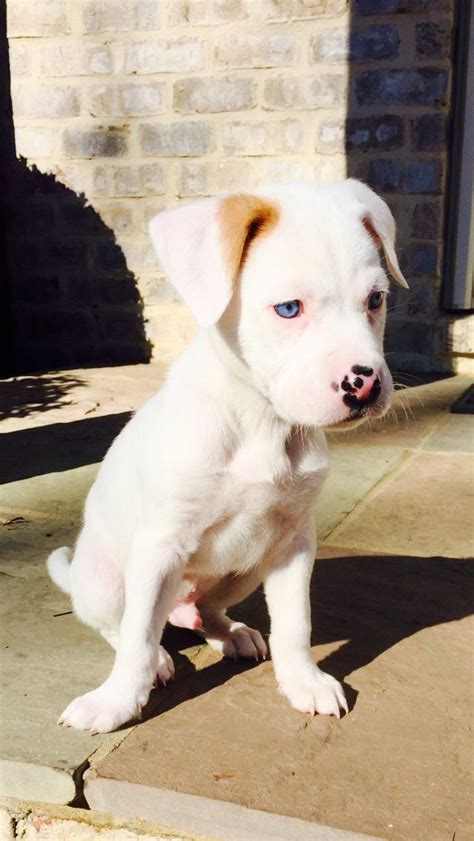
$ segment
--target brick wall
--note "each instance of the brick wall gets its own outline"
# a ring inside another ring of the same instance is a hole
[[[164,206],[225,190],[250,187],[269,179],[308,178],[323,181],[358,174],[386,195],[399,221],[404,268],[412,284],[411,294],[396,294],[389,333],[389,349],[399,367],[423,369],[446,366],[446,325],[438,306],[442,250],[443,195],[446,173],[446,124],[449,107],[452,0],[161,0],[7,0],[14,125],[17,152],[75,194],[80,192],[114,236],[143,300],[147,334],[156,354],[166,354],[174,344],[185,342],[192,331],[191,322],[160,272],[145,230],[148,219]],[[82,310],[92,292],[77,286],[68,303],[70,312]],[[121,297],[118,273],[115,284],[105,284],[109,307]],[[126,322],[116,340],[127,341]],[[30,313],[41,304],[29,301]]]

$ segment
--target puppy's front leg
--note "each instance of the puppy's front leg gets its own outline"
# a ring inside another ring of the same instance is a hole
[[[75,699],[62,714],[58,723],[94,732],[109,732],[136,717],[146,703],[157,673],[164,682],[174,674],[173,662],[159,644],[168,613],[180,581],[185,560],[168,544],[164,546],[156,534],[142,530],[135,538],[125,577],[125,608],[121,624],[115,662],[111,673],[105,682],[96,689]]]
[[[271,622],[270,649],[280,691],[288,698],[293,707],[302,712],[332,714],[340,718],[340,709],[348,710],[343,690],[339,682],[321,670],[313,661],[310,646],[311,630],[310,581],[316,549],[315,528],[309,521],[305,532],[295,539],[286,557],[267,574],[264,586]]]

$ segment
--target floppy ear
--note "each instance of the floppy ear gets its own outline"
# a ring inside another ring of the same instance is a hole
[[[251,242],[266,229],[277,223],[278,213],[277,207],[265,199],[252,194],[237,194],[214,198],[204,199],[160,213],[151,220],[149,227],[151,238],[163,269],[200,324],[206,326],[215,323],[221,316],[230,302],[237,278]]]
[[[386,202],[365,184],[355,179],[347,179],[346,184],[357,201],[362,207],[362,223],[378,247],[383,249],[387,267],[394,281],[404,288],[409,288],[406,280],[401,272],[395,250],[395,244],[396,228],[393,216]]]

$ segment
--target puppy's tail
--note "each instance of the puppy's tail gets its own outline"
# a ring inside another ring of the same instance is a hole
[[[64,592],[69,595],[71,594],[70,575],[71,549],[67,547],[62,547],[53,551],[49,556],[46,562],[49,574],[54,583]]]

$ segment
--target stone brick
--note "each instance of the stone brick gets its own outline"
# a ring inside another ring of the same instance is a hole
[[[317,19],[325,16],[330,17],[334,17],[338,16],[348,9],[348,0],[262,0],[262,5],[261,14],[269,20],[274,21],[283,21]]]
[[[288,65],[294,62],[296,55],[296,49],[295,34],[288,32],[279,32],[267,34],[242,34],[236,33],[223,39],[216,47],[216,63],[218,67],[233,68],[260,68],[282,66]]]
[[[415,38],[416,52],[417,56],[430,59],[439,58],[448,58],[451,51],[451,26],[450,21],[444,20],[442,21],[424,21],[416,23],[415,30]]]
[[[53,139],[52,130],[48,128],[34,125],[36,126],[17,126],[15,130],[15,141],[17,154],[29,158],[47,158],[52,154],[53,146]]]
[[[154,277],[150,278],[147,278],[143,287],[143,299],[145,303],[150,305],[162,303],[162,302],[179,301],[179,297],[172,285],[163,277]]]
[[[184,113],[214,113],[228,111],[237,111],[244,110],[254,107],[256,103],[256,83],[250,79],[241,78],[235,79],[227,78],[209,78],[192,78],[176,81],[173,87],[173,100],[175,110]]]
[[[421,363],[424,369],[431,357],[432,335],[432,324],[428,321],[418,321],[405,319],[401,320],[389,318],[387,323],[386,338],[386,348],[388,353],[392,354],[398,352],[412,356],[412,364],[403,369],[401,364],[403,357],[396,363],[395,367],[403,370],[416,370],[416,362]],[[420,359],[413,359],[413,355],[419,355]]]
[[[117,90],[114,85],[106,84],[97,84],[86,89],[85,94],[87,111],[92,117],[119,116],[121,111],[118,100]]]
[[[217,25],[244,19],[248,16],[245,0],[174,0],[170,3],[169,18],[170,25],[186,24],[191,25]]]
[[[412,236],[417,239],[433,240],[437,239],[440,235],[442,224],[442,208],[435,202],[422,202],[416,204],[413,210],[411,229]]]
[[[324,153],[343,152],[345,148],[345,120],[341,120],[321,123],[317,128],[315,148],[319,152]]]
[[[346,93],[346,82],[343,75],[335,74],[319,74],[311,77],[282,77],[269,79],[265,81],[263,107],[270,110],[293,109],[329,108],[344,105]]]
[[[394,104],[417,105],[444,104],[446,100],[448,81],[448,74],[446,70],[432,67],[425,67],[414,70],[402,69],[379,69],[369,70],[360,74],[355,81],[355,90],[359,105]]]
[[[94,168],[92,178],[92,183],[90,193],[93,197],[100,196],[112,196],[114,193],[113,177],[114,167],[110,166],[99,166]]]
[[[86,3],[83,13],[83,28],[85,33],[109,32],[128,31],[132,29],[134,24],[134,4],[129,0],[93,0],[90,2]]]
[[[213,128],[209,123],[197,122],[177,122],[165,125],[151,124],[140,125],[139,134],[141,150],[145,155],[156,156],[196,156],[203,155],[213,150],[215,146]]]
[[[7,12],[7,34],[9,38],[18,37],[40,37],[55,36],[61,34],[66,34],[70,31],[70,27],[63,0],[22,0],[9,0]]]
[[[178,180],[178,195],[182,197],[202,196],[213,195],[226,191],[239,190],[255,186],[255,173],[253,165],[249,161],[237,160],[232,160],[220,161],[209,161],[205,163],[191,162],[182,162]]]
[[[403,118],[393,115],[348,119],[346,126],[346,149],[350,152],[361,151],[392,150],[402,147],[404,140]]]
[[[113,72],[113,66],[110,48],[105,45],[89,45],[68,40],[57,43],[49,43],[41,46],[40,61],[41,75],[54,77],[71,76],[98,75],[109,74]]]
[[[94,182],[93,195],[114,197],[133,196],[140,195],[140,182],[137,169],[127,166],[118,167],[112,166],[101,166],[94,169]]]
[[[164,110],[164,95],[165,87],[163,83],[149,83],[151,84],[127,85],[120,86],[120,95],[121,113],[128,116],[147,115],[162,113]]]
[[[31,48],[28,49],[27,45],[23,42],[12,39],[9,43],[9,60],[11,77],[15,78],[29,75],[31,70]]]
[[[400,261],[402,272],[407,276],[433,275],[436,271],[437,263],[437,246],[432,243],[412,243],[403,249],[401,254]]]
[[[88,167],[84,167],[82,161],[78,162],[62,159],[60,165],[56,164],[54,168],[54,174],[55,182],[62,184],[74,193],[79,194],[91,195],[92,177],[92,170]],[[76,205],[84,218],[83,210],[80,204]],[[59,154],[55,155],[56,161]],[[57,140],[59,147],[59,136]],[[78,223],[82,222],[79,218]],[[90,218],[88,214],[86,218]]]
[[[166,187],[166,181],[163,167],[158,164],[147,164],[139,167],[139,172],[141,191],[144,194],[164,194]]]
[[[135,5],[135,29],[140,30],[150,30],[159,28],[160,23],[159,16],[159,2],[156,0],[136,0]]]
[[[315,167],[314,163],[308,160],[289,160],[288,158],[280,159],[270,159],[266,160],[261,158],[261,163],[259,183],[264,183],[267,181],[277,181],[302,180],[306,179],[313,180],[315,177]]]
[[[453,0],[355,0],[355,11],[362,15],[374,15],[390,13],[406,13],[411,14],[423,12],[438,11],[452,12]]]
[[[318,127],[316,143],[316,150],[323,152],[345,151],[350,152],[364,152],[382,150],[387,151],[399,148],[404,144],[403,119],[394,115],[382,116],[325,122]]]
[[[200,41],[196,39],[182,38],[175,41],[150,41],[136,42],[127,46],[125,68],[127,73],[144,74],[150,74],[164,72],[185,72],[202,69],[202,46]]]
[[[148,236],[148,224],[153,217],[165,209],[166,205],[165,201],[161,198],[153,196],[148,199],[144,199],[140,201],[141,218],[143,221],[143,229]]]
[[[417,151],[439,151],[445,147],[447,139],[447,127],[445,115],[438,113],[431,114],[424,114],[411,121],[411,137],[413,149]]]
[[[208,194],[207,179],[208,168],[209,164],[185,163],[181,167],[178,185],[178,196],[199,196]]]
[[[146,238],[138,238],[134,235],[128,237],[122,236],[120,244],[124,253],[129,269],[134,272],[139,272],[140,274],[144,271],[157,271],[158,267],[158,259],[154,248],[151,242],[147,232],[144,228],[143,233],[147,234]]]
[[[437,295],[437,291],[432,277],[426,278],[416,277],[410,272],[410,287],[409,296],[406,309],[408,315],[417,316],[431,316],[437,304],[436,299]],[[408,274],[409,268],[404,269]]]
[[[62,139],[63,151],[66,157],[77,158],[114,157],[126,154],[128,145],[128,134],[123,130],[119,130],[111,127],[98,129],[69,129],[64,131]]]
[[[114,201],[109,203],[99,203],[97,207],[100,216],[105,224],[113,231],[119,234],[130,232],[133,226],[133,215],[131,203],[126,204],[119,201]]]
[[[441,169],[439,161],[431,159],[417,159],[413,160],[399,159],[386,160],[380,159],[370,161],[369,168],[369,176],[370,184],[376,189],[387,192],[422,193],[435,193],[441,190]]]
[[[364,29],[354,29],[349,33],[347,28],[340,28],[320,31],[312,39],[310,45],[310,60],[314,62],[343,62],[347,60],[358,62],[394,58],[398,56],[400,39],[397,28],[390,24],[375,24]]]
[[[88,33],[100,33],[119,32],[156,29],[159,25],[158,4],[157,0],[93,0],[86,4],[83,13],[83,32]]]
[[[161,113],[165,110],[163,102],[165,87],[163,83],[150,83],[148,84],[131,84],[118,86],[102,84],[93,86],[87,89],[87,105],[89,113],[93,116],[146,116]]]
[[[13,87],[12,96],[14,112],[16,117],[37,118],[61,118],[78,116],[80,112],[80,100],[78,90],[71,86],[46,85],[24,86]]]
[[[292,154],[302,151],[304,135],[303,124],[299,121],[290,119],[276,122],[232,122],[224,124],[222,128],[222,140],[224,152],[228,154],[247,155],[259,155],[285,153]]]

